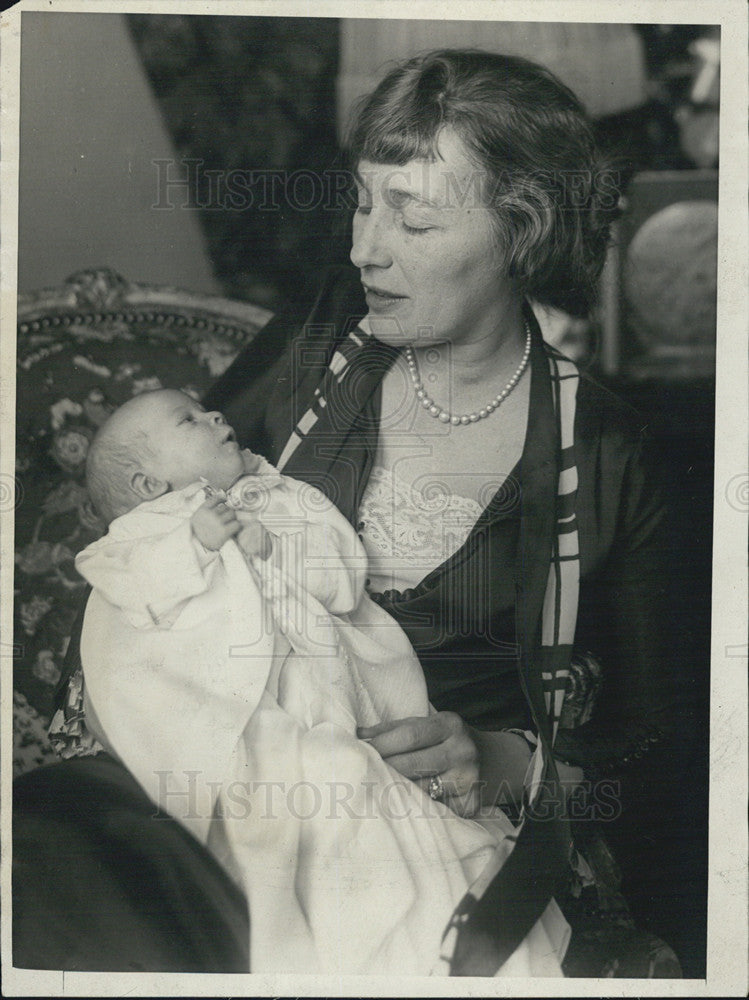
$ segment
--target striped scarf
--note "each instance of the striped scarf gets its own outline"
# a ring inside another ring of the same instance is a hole
[[[521,530],[519,574],[523,591],[518,596],[518,636],[520,640],[520,679],[538,735],[538,744],[531,760],[515,847],[503,865],[498,858],[488,864],[453,914],[443,937],[443,954],[452,975],[493,976],[526,936],[558,888],[568,865],[571,842],[552,751],[564,700],[577,618],[579,583],[579,550],[575,509],[577,473],[574,457],[574,424],[579,373],[575,365],[544,342],[530,307],[525,307],[536,349],[530,357],[546,359],[551,400],[547,447],[554,461],[541,464],[543,478],[553,474],[556,499],[552,518],[545,510],[526,516],[528,540],[524,543]],[[361,472],[376,443],[376,418],[372,405],[375,391],[399,352],[356,327],[338,345],[306,411],[300,417],[278,461],[279,470],[313,481],[324,466],[327,483],[320,483],[350,518],[355,519],[361,494]],[[526,556],[540,550],[546,554],[541,561]]]

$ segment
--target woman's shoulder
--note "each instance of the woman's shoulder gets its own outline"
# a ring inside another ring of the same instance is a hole
[[[577,400],[577,432],[583,438],[592,436],[603,442],[620,447],[640,448],[644,441],[648,440],[648,421],[646,417],[614,391],[588,372],[581,372]]]
[[[582,372],[579,385],[575,429],[576,448],[581,479],[614,484],[615,489],[624,489],[624,483],[647,482],[651,491],[667,490],[667,470],[658,436],[652,433],[648,418],[593,375]]]
[[[581,373],[575,428],[575,449],[579,480],[579,497],[578,514],[587,526],[587,537],[608,538],[605,547],[621,532],[631,540],[648,537],[657,529],[664,516],[671,487],[667,462],[655,437],[650,431],[648,419],[618,394],[589,373]]]
[[[574,373],[580,376],[576,396],[575,423],[575,437],[577,444],[592,444],[597,448],[602,441],[620,447],[638,447],[647,435],[647,419],[604,382],[605,376],[599,376],[567,356],[546,340],[542,340],[544,352],[558,378],[563,379]]]

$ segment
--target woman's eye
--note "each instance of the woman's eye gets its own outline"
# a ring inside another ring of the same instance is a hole
[[[408,225],[404,220],[402,226],[405,232],[411,235],[421,235],[429,231],[433,227],[429,226],[416,227]]]
[[[372,206],[363,202],[362,204],[358,204],[356,210],[357,214],[370,214]]]

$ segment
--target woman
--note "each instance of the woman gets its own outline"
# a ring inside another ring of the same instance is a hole
[[[673,724],[670,683],[660,642],[664,511],[640,418],[544,345],[528,300],[580,311],[593,297],[617,196],[596,152],[589,123],[575,97],[546,71],[522,60],[484,53],[443,51],[394,68],[362,106],[351,140],[359,196],[351,254],[354,272],[331,272],[309,313],[277,316],[215,386],[206,405],[224,410],[242,442],[296,476],[322,488],[359,530],[370,559],[370,593],[406,631],[421,661],[436,714],[361,731],[390,764],[464,815],[497,801],[522,807],[522,826],[509,861],[467,896],[454,924],[452,974],[491,975],[528,931],[554,894],[569,882],[571,841],[564,800],[608,772],[618,776]],[[573,646],[600,654],[606,679],[593,717],[570,729],[562,700],[573,661]],[[220,953],[211,940],[227,943],[224,924],[241,920],[241,904],[226,891],[221,906],[205,907],[205,967],[240,967],[247,956]],[[162,938],[149,941],[163,967],[180,967]],[[187,939],[191,934],[181,898],[174,903]],[[668,962],[654,973],[673,975],[678,966]],[[584,804],[589,816],[597,804],[593,793]],[[648,975],[639,965],[619,974]]]
[[[613,175],[600,160],[589,124],[576,98],[545,70],[522,60],[477,52],[444,51],[411,60],[391,71],[361,107],[349,143],[359,193],[350,258],[359,275],[332,275],[302,323],[280,316],[236,362],[210,394],[209,406],[222,408],[244,444],[261,449],[287,473],[320,485],[359,529],[370,559],[370,591],[408,633],[423,666],[436,715],[361,731],[394,768],[441,794],[456,811],[468,814],[503,797],[520,801],[536,733],[547,755],[540,777],[548,798],[538,815],[561,813],[558,781],[569,792],[608,773],[615,775],[654,745],[674,722],[667,661],[661,648],[664,509],[642,422],[633,412],[544,346],[529,301],[579,311],[592,301],[617,201]],[[527,813],[513,861],[533,867],[536,895],[500,875],[482,926],[494,928],[498,953],[505,954],[564,875],[568,834],[563,822],[536,822]],[[558,723],[574,643],[577,650],[593,649],[604,660],[605,684],[593,718],[572,729]],[[517,919],[496,920],[502,899]],[[292,332],[295,339],[269,367]]]

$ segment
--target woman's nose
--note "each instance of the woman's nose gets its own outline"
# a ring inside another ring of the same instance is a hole
[[[392,264],[392,257],[387,243],[385,227],[387,222],[379,212],[371,209],[364,213],[360,211],[355,214],[353,222],[352,245],[350,256],[351,261],[357,268],[362,269],[368,266],[386,268]]]

